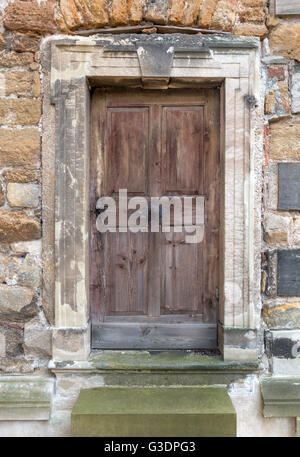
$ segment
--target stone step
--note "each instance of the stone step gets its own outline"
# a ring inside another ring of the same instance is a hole
[[[149,387],[145,388],[127,387],[107,387],[82,390],[73,409],[71,418],[72,430],[72,436],[77,437],[203,437],[236,436],[236,412],[225,387],[213,387],[201,386],[199,387]]]

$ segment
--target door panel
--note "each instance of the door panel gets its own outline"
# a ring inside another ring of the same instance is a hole
[[[186,232],[176,233],[172,229],[171,232],[163,234],[162,239],[162,274],[163,282],[161,306],[161,314],[201,314],[202,310],[202,296],[201,272],[202,262],[201,255],[202,253],[199,244],[188,244],[185,240]]]
[[[199,194],[201,190],[201,178],[200,161],[202,156],[203,128],[203,106],[189,107],[169,107],[163,107],[163,122],[162,126],[163,144],[162,154],[164,163],[165,179],[164,185],[166,193],[186,193]]]
[[[106,303],[107,315],[119,315],[123,316],[132,315],[147,315],[148,261],[148,245],[149,239],[148,234],[126,232],[128,233],[106,233],[105,246],[107,248],[106,259],[107,282],[106,287],[108,293]]]
[[[216,348],[216,319],[217,313],[219,270],[219,99],[217,90],[179,90],[157,91],[100,89],[95,91],[92,101],[91,215],[91,269],[92,339],[94,348],[129,349],[171,349]],[[118,204],[118,189],[127,189],[129,198],[143,195],[150,203],[151,197],[179,197],[183,208],[185,197],[203,196],[205,203],[205,221],[203,242],[189,244],[186,237],[189,233],[176,231],[179,221],[174,219],[171,206],[171,232],[163,233],[161,223],[159,233],[150,233],[150,218],[147,233],[118,233],[99,233],[95,228],[97,216],[95,209],[98,198],[105,196],[113,196]]]
[[[121,189],[128,189],[128,193],[137,193],[140,195],[145,195],[146,189],[146,159],[148,151],[148,136],[149,118],[148,107],[133,108],[127,107],[125,108],[108,108],[107,114],[109,138],[108,146],[108,154],[109,162],[107,166],[107,196],[116,193]]]

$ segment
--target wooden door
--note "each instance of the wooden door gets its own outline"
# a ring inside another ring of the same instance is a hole
[[[219,264],[219,93],[217,89],[195,89],[158,91],[125,89],[121,90],[98,89],[93,93],[92,102],[91,217],[91,292],[92,314],[92,348],[131,349],[192,349],[217,347],[217,332],[216,328],[218,295]],[[186,231],[176,232],[174,219],[169,233],[124,232],[119,224],[115,233],[99,233],[96,228],[97,211],[96,202],[102,196],[111,196],[118,202],[119,189],[127,189],[128,199],[137,196],[146,198],[150,202],[151,197],[189,197],[205,196],[205,217],[204,238],[201,243],[186,243]]]

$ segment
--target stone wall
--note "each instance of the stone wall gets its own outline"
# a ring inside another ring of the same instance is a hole
[[[263,42],[263,78],[265,89],[265,142],[263,212],[262,218],[263,224],[262,281],[262,316],[266,331],[266,347],[270,371],[276,375],[284,375],[300,373],[298,346],[300,331],[299,269],[292,259],[297,258],[300,239],[299,235],[300,219],[299,213],[300,207],[298,199],[299,194],[300,126],[300,90],[299,45],[300,15],[275,16],[274,1],[270,6],[270,13],[266,23],[269,29],[269,35]],[[293,347],[294,354],[290,355]]]
[[[119,27],[134,27],[141,33],[159,33],[159,26],[179,27],[201,29],[224,31],[238,35],[257,36],[261,38],[263,58],[262,63],[262,77],[265,93],[265,144],[263,196],[262,309],[262,327],[265,331],[265,345],[262,359],[267,373],[300,375],[300,364],[296,346],[300,339],[300,287],[296,285],[300,278],[300,267],[297,272],[297,257],[300,247],[300,105],[300,15],[276,16],[275,0],[135,0],[7,0],[0,3],[0,246],[0,374],[48,374],[48,364],[51,357],[51,338],[54,310],[44,303],[42,298],[43,272],[41,249],[43,226],[41,194],[42,89],[43,75],[40,58],[40,46],[46,36],[56,34],[73,34],[91,29]],[[294,278],[291,283],[290,294],[281,286],[289,272],[289,265],[294,265]]]

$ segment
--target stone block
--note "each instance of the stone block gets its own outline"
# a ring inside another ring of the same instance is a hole
[[[74,30],[82,26],[83,26],[87,29],[94,28],[99,28],[103,27],[108,24],[109,21],[107,4],[106,0],[61,0],[60,5],[62,16],[64,19],[66,25],[70,30]]]
[[[38,317],[24,324],[24,347],[25,355],[30,357],[34,356],[46,358],[51,358],[51,339],[52,333],[50,328],[42,324]]]
[[[41,269],[37,262],[35,258],[27,255],[20,268],[17,275],[17,281],[18,285],[32,288],[36,288],[40,286],[41,280]]]
[[[300,66],[299,64],[294,66],[294,68],[291,75],[291,86],[290,91],[291,89],[292,109],[292,113],[295,114],[300,113]]]
[[[276,93],[275,91],[276,90],[272,90],[266,95],[265,100],[265,114],[275,114]]]
[[[15,358],[17,357],[10,358],[7,357],[0,359],[0,371],[4,374],[11,374],[15,377],[21,374],[28,373],[32,374],[37,367],[37,365],[36,361],[32,360],[26,360],[23,358]]]
[[[35,219],[27,215],[20,211],[16,211],[0,210],[0,242],[7,243],[12,243],[20,241],[30,241],[40,239],[41,235],[41,227],[39,222]]]
[[[221,387],[142,388],[100,388],[81,390],[79,397],[72,411],[72,436],[132,437],[136,436],[140,437],[213,436],[236,436],[236,413],[226,389]]]
[[[11,207],[17,207],[34,208],[39,205],[39,194],[40,196],[39,186],[35,184],[13,183],[8,183],[7,188],[7,198],[8,202]]]
[[[180,25],[182,24],[184,8],[184,3],[186,3],[182,0],[171,0],[169,9],[168,14],[168,23],[171,24],[176,25]]]
[[[5,195],[2,187],[0,185],[0,206],[3,206],[5,203]]]
[[[201,7],[198,19],[198,26],[202,28],[208,28],[211,23],[212,17],[216,9],[217,4],[219,0],[203,0],[202,7]]]
[[[300,5],[298,0],[275,0],[276,4],[276,14],[282,16],[289,15],[287,16],[294,15],[300,15]]]
[[[300,296],[300,249],[292,249],[288,250],[278,250],[278,266],[277,279],[278,283],[277,287],[279,296]]]
[[[295,417],[300,415],[300,378],[294,377],[295,378],[283,377],[263,377],[261,383],[261,388],[264,406],[264,417]]]
[[[271,29],[277,26],[280,22],[280,20],[276,17],[272,15],[268,14],[266,20],[266,26],[270,29]]]
[[[275,78],[278,81],[283,81],[287,79],[287,70],[286,65],[272,65],[268,67],[267,74],[268,78],[271,79]]]
[[[267,243],[274,244],[286,244],[288,240],[288,237],[291,226],[292,218],[288,216],[283,216],[273,213],[266,213],[264,219],[264,239]]]
[[[270,135],[269,156],[271,160],[277,161],[300,160],[300,149],[298,145],[298,141],[300,133],[300,120],[295,118],[270,124]]]
[[[19,53],[14,53],[6,52],[6,51],[0,54],[0,67],[8,68],[19,67],[26,67],[33,63],[34,62],[34,58],[33,54],[29,52]]]
[[[124,372],[146,372],[144,371],[155,372],[160,371],[177,373],[181,372],[189,373],[194,372],[200,374],[213,372],[223,373],[244,373],[247,377],[247,374],[258,370],[259,366],[257,361],[242,362],[236,361],[224,361],[221,357],[204,355],[201,353],[190,351],[161,351],[131,350],[123,351],[108,350],[93,353],[89,358],[89,362],[92,368],[106,372],[113,370]],[[65,362],[56,362],[56,368],[65,366]],[[86,362],[81,362],[82,366],[86,366]],[[80,367],[80,362],[75,364]],[[243,333],[247,333],[246,329]]]
[[[41,86],[40,77],[38,72],[34,72],[33,75],[33,96],[37,98],[41,95]]]
[[[271,31],[270,36],[270,48],[272,53],[280,54],[288,59],[300,60],[300,24],[288,24],[282,23],[276,28]]]
[[[146,2],[146,0],[128,0],[127,3],[128,9],[129,21],[130,25],[135,25],[141,23],[143,19],[143,9]]]
[[[7,95],[5,96],[13,95],[25,97],[31,97],[33,88],[33,74],[28,71],[15,70],[17,71],[12,71],[8,72],[0,73],[0,87],[1,95]]]
[[[258,361],[258,354],[259,336],[256,330],[234,327],[224,327],[220,325],[218,334],[219,336],[220,345],[223,349],[222,348],[223,356],[224,360],[229,361]]]
[[[40,152],[40,132],[34,128],[14,129],[0,128],[0,167],[15,167],[22,166],[29,169],[39,168]]]
[[[0,359],[6,357],[6,342],[5,335],[4,333],[0,331]]]
[[[33,1],[21,1],[18,0],[11,2],[5,10],[4,25],[6,29],[14,31],[40,35],[52,33],[54,32],[54,2],[50,0],[41,2]]]
[[[4,346],[4,353],[3,357],[9,357],[14,358],[23,355],[24,351],[23,348],[24,332],[22,326],[16,323],[0,322],[0,341],[3,337],[5,343]]]
[[[248,7],[262,7],[267,5],[267,1],[269,0],[241,0],[241,4]]]
[[[38,180],[39,178],[39,173],[37,172],[33,172],[22,169],[14,169],[12,170],[5,170],[2,174],[2,176],[3,180],[7,183],[11,182],[12,183],[30,183]]]
[[[266,65],[286,65],[290,62],[285,58],[277,55],[273,55],[269,56],[266,56],[262,58],[262,63],[264,63]]]
[[[292,376],[299,375],[300,371],[300,329],[288,330],[284,330],[273,330],[268,332],[266,340],[267,344],[267,354],[270,359],[273,375],[280,376],[288,375]]]
[[[82,17],[84,22],[85,28],[99,28],[103,27],[108,24],[108,8],[106,0],[76,0],[76,5],[78,10]]]
[[[46,379],[38,377],[9,377],[8,376],[0,378],[0,421],[32,421],[49,420],[52,396],[54,392],[54,384],[52,379]]]
[[[294,216],[293,221],[293,244],[298,245],[300,242],[300,217],[298,216]]]
[[[127,4],[126,0],[111,0],[110,5],[110,25],[114,27],[117,26],[123,26],[128,24],[128,13]]]
[[[6,277],[8,265],[9,263],[9,258],[7,254],[1,253],[0,254],[0,282],[2,283],[6,281]]]
[[[194,26],[196,23],[198,16],[200,8],[203,2],[203,0],[191,0],[188,2],[184,2],[184,8],[183,12],[182,25],[187,26]]]
[[[239,10],[239,18],[241,22],[264,22],[266,17],[266,13],[264,8],[262,7],[250,7],[246,8],[243,8]]]
[[[79,361],[87,359],[90,352],[90,334],[91,330],[89,325],[83,328],[69,328],[53,329],[53,358],[56,360],[60,360],[65,361],[74,360]]]
[[[0,287],[0,314],[2,318],[11,320],[16,319],[20,320],[23,313],[25,317],[29,315],[33,317],[37,313],[32,309],[32,304],[34,295],[34,291],[24,287],[16,286],[5,285],[1,284]]]
[[[164,0],[146,0],[146,7],[144,19],[149,22],[153,22],[156,24],[164,24],[167,22],[168,8],[168,2]]]
[[[211,28],[218,30],[227,31],[231,31],[235,23],[237,10],[238,10],[238,0],[220,0],[217,5],[211,21]]]
[[[278,209],[283,210],[300,210],[300,163],[279,163],[278,166]]]
[[[77,10],[77,8],[74,0],[61,0],[60,2],[60,6],[63,17],[67,26],[70,30],[74,30],[78,28],[83,25],[83,21],[82,18]]]
[[[268,166],[265,168],[264,175],[264,198],[265,208],[268,210],[278,210],[278,165],[273,163],[269,162]]]
[[[38,40],[31,38],[27,36],[17,35],[13,35],[8,38],[9,47],[12,51],[19,52],[30,52],[34,53],[38,52],[39,47],[39,43]]]
[[[288,66],[285,64],[277,64],[273,63],[268,66],[265,70],[266,78],[266,89],[265,112],[268,115],[268,119],[272,120],[272,119],[276,120],[281,117],[286,118],[290,113],[290,109],[289,78]]]
[[[36,125],[39,123],[41,115],[41,102],[38,100],[29,100],[7,99],[0,99],[0,124],[7,125],[19,125],[23,126],[30,125]]]
[[[265,294],[270,297],[274,297],[277,296],[277,260],[278,254],[276,249],[272,250],[269,250],[264,253],[264,256],[266,260],[266,268],[267,274],[266,287]]]
[[[277,112],[279,116],[286,116],[290,111],[291,106],[290,105],[290,99],[289,92],[288,81],[279,81],[278,84],[278,93],[277,102],[278,106],[277,107]]]
[[[41,254],[41,240],[33,240],[35,241],[20,242],[12,243],[11,246],[10,246],[13,252],[23,255],[28,253],[32,256],[40,258]]]
[[[268,30],[265,24],[259,24],[246,22],[244,23],[240,23],[235,26],[233,30],[234,35],[251,36],[264,37],[268,35]]]
[[[17,284],[17,275],[23,261],[23,259],[18,256],[11,256],[10,254],[9,258],[8,271],[6,277],[6,284],[12,286],[18,285]]]
[[[293,329],[300,328],[300,302],[281,302],[275,301],[270,302],[268,301],[264,303],[263,312],[263,318],[265,322],[269,329]]]

